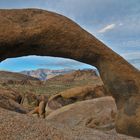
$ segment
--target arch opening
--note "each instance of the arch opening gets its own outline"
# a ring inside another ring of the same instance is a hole
[[[86,100],[99,97],[102,97],[106,95],[103,83],[96,70],[95,67],[76,61],[69,59],[60,58],[56,57],[52,57],[32,56],[25,56],[27,57],[23,57],[11,58],[1,62],[0,65],[0,70],[4,69],[9,71],[0,71],[0,88],[2,85],[2,88],[7,89],[11,89],[16,92],[20,93],[21,96],[22,94],[22,99],[25,100],[26,95],[30,100],[30,96],[41,97],[46,96],[46,98],[51,97],[52,97],[66,91],[72,90],[73,94],[69,95],[75,97],[70,97],[66,100],[63,96],[57,100],[60,101],[62,105],[69,104],[79,101]],[[84,94],[81,93],[83,92]]]
[[[96,71],[97,71],[97,68],[93,66],[70,59],[69,59],[58,57],[42,56],[31,55],[27,56],[13,58],[10,58],[5,60],[1,62],[0,63],[0,70],[2,70],[14,72],[18,72],[30,70],[44,69],[57,70],[64,70],[62,69],[71,70],[79,70],[88,69],[92,69]]]

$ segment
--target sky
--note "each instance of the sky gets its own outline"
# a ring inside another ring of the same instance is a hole
[[[140,69],[140,0],[28,0],[26,3],[26,0],[0,0],[0,9],[23,8],[36,8],[43,9],[56,12],[66,16],[70,18],[77,23],[82,27],[102,41],[132,64],[137,68]],[[34,69],[42,68],[57,69],[62,69],[69,68],[74,69],[93,68],[92,66],[88,65],[72,60],[68,59],[48,57],[32,56],[23,57],[8,59],[0,63],[0,70],[18,71]]]

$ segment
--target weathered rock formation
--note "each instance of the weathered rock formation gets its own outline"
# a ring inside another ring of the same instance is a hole
[[[19,104],[21,102],[22,96],[20,94],[9,89],[10,90],[6,89],[0,89],[0,107],[13,111],[21,113],[27,113],[27,110]]]
[[[38,97],[34,94],[30,93],[25,93],[27,94],[23,95],[21,103],[23,107],[24,107],[29,110],[35,109],[33,108],[36,107],[39,105],[39,101]]]
[[[34,105],[34,109],[33,107],[32,110],[27,114],[30,115],[34,115],[35,113],[35,117],[37,114],[38,117],[45,118],[45,108],[48,101],[48,97],[44,95],[35,96],[34,94],[35,98],[36,97],[34,101],[33,99],[33,103],[35,103],[39,103],[35,105],[35,104]],[[29,103],[26,104],[31,105]]]
[[[77,87],[76,87],[66,90],[55,95],[50,97],[46,106],[46,116],[57,109],[70,104],[74,103],[78,101],[80,101],[96,98],[105,96],[105,90],[103,86],[93,86],[93,85],[91,86],[87,85],[89,86]]]
[[[42,117],[40,118],[45,118],[45,112],[46,102],[45,101],[41,101],[39,104],[39,106],[35,107],[35,108],[27,114],[30,116],[34,116],[35,113],[35,116]]]
[[[4,96],[0,95],[0,107],[10,110],[15,112],[22,113],[24,114],[28,112],[27,110],[18,103],[11,99]]]
[[[70,128],[77,127],[88,127],[96,129],[105,130],[109,130],[113,129],[115,125],[114,124],[115,117],[117,113],[117,108],[115,102],[113,98],[108,96],[109,97],[102,97],[100,98],[83,101],[77,102],[73,104],[65,106],[53,112],[45,118],[49,121],[50,120],[54,122],[69,126]]]
[[[135,136],[140,137],[140,113],[139,115],[140,105],[139,103],[140,99],[140,72],[132,66],[126,61],[121,57],[110,49],[104,44],[83,29],[78,25],[69,19],[65,17],[55,13],[42,10],[30,9],[25,9],[23,10],[0,10],[0,61],[1,61],[7,58],[21,56],[32,55],[54,56],[74,59],[89,64],[93,65],[97,67],[99,71],[106,88],[106,90],[114,96],[119,110],[118,117],[116,125],[117,131],[126,134]]]

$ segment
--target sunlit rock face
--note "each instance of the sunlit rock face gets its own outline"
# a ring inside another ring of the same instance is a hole
[[[121,57],[110,49],[108,47],[93,36],[84,30],[78,25],[69,19],[65,17],[55,13],[42,10],[32,9],[25,9],[23,10],[0,10],[0,61],[1,61],[7,58],[22,56],[31,55],[54,56],[74,59],[97,67],[98,70],[105,85],[105,87],[109,94],[112,94],[116,101],[118,109],[119,109],[116,126],[118,132],[124,133],[130,135],[140,137],[140,113],[139,115],[140,105],[139,103],[140,99],[140,72],[132,66]]]
[[[73,104],[67,105],[60,108],[55,111],[54,111],[47,116],[46,119],[55,122],[65,125],[69,126],[71,128],[76,126],[77,127],[83,127],[83,126],[96,129],[103,130],[105,131],[110,130],[114,128],[114,120],[117,110],[115,102],[113,98],[109,96],[105,96],[107,97],[102,97],[94,99],[77,102]]]

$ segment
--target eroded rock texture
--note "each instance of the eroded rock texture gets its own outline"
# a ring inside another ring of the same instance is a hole
[[[77,102],[73,104],[68,105],[56,110],[49,114],[46,118],[48,121],[50,120],[54,122],[69,126],[70,128],[75,127],[85,127],[97,129],[102,130],[110,130],[114,128],[114,121],[117,111],[116,105],[114,100],[112,97],[106,96],[108,97],[102,97],[94,99],[83,101]]]
[[[13,111],[21,113],[27,113],[27,110],[23,107],[20,105],[22,98],[22,96],[17,92],[11,89],[12,88],[6,89],[0,88],[0,107]]]
[[[44,119],[39,119],[25,115],[20,114],[15,112],[13,112],[0,108],[0,140],[140,140],[137,138],[131,137],[124,135],[117,134],[116,132],[112,132],[104,133],[104,132],[89,128],[85,127],[80,127],[76,128],[76,127],[71,128],[66,125],[65,125],[51,121],[47,121]]]
[[[95,86],[91,85],[93,86],[85,85],[87,86],[80,87],[76,87],[69,89],[63,91],[50,97],[47,103],[45,111],[46,111],[46,116],[57,109],[70,104],[80,101],[87,100],[95,98],[97,98],[105,96],[105,90],[103,86]]]
[[[118,131],[124,133],[135,136],[140,137],[140,113],[139,115],[140,105],[139,103],[140,99],[140,75],[139,71],[132,66],[121,57],[110,49],[104,44],[83,29],[78,25],[69,19],[65,17],[58,14],[46,11],[33,9],[25,9],[23,10],[0,10],[0,61],[1,61],[7,58],[14,57],[30,55],[54,56],[74,59],[89,64],[96,66],[98,69],[107,91],[115,97],[119,111],[117,119],[116,127]]]

